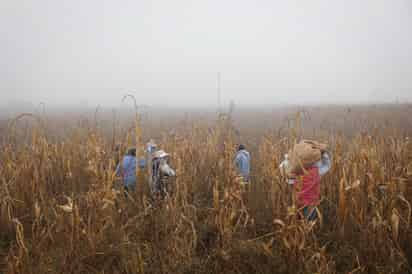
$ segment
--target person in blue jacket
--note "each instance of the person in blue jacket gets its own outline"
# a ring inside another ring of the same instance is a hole
[[[248,184],[250,179],[250,153],[246,150],[245,146],[241,144],[238,148],[238,151],[235,157],[234,163],[238,173],[243,179],[243,183]]]
[[[135,190],[137,181],[136,174],[137,159],[136,156],[136,148],[130,148],[125,155],[122,160],[117,166],[116,171],[116,175],[122,177],[123,183],[124,188],[126,192]],[[139,168],[144,168],[145,166],[145,161],[146,160],[143,159],[139,160]]]

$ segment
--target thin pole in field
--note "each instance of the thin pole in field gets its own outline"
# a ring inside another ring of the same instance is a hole
[[[217,92],[218,108],[218,112],[222,111],[221,110],[221,74],[219,71],[217,74]]]

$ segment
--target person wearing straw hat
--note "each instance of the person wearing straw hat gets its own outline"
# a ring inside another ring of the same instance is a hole
[[[152,195],[157,196],[164,198],[165,196],[170,194],[168,189],[169,185],[168,178],[176,176],[175,172],[169,165],[170,155],[163,150],[159,150],[152,153],[151,168],[151,183],[150,187],[151,189]]]

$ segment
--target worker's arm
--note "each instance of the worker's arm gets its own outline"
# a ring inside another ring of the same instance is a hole
[[[328,152],[323,152],[322,155],[321,159],[318,163],[317,161],[317,166],[319,169],[319,175],[322,176],[324,175],[330,170],[331,166],[331,158]]]

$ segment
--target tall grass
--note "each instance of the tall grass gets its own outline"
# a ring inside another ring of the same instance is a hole
[[[78,126],[70,129],[64,137],[52,138],[53,131],[42,126],[40,116],[24,115],[12,121],[0,151],[0,236],[1,267],[4,273],[406,273],[412,270],[411,230],[412,170],[412,142],[404,136],[409,132],[399,125],[388,123],[379,128],[375,128],[376,122],[386,123],[370,109],[363,110],[366,118],[360,125],[355,117],[344,111],[345,121],[339,128],[324,125],[337,120],[341,113],[335,109],[336,115],[325,120],[317,120],[318,127],[309,127],[304,123],[316,123],[316,115],[325,110],[302,111],[277,126],[277,130],[268,127],[265,134],[258,136],[260,129],[251,124],[239,134],[234,113],[221,114],[214,122],[188,121],[183,127],[179,121],[174,121],[175,131],[158,140],[160,145],[172,155],[172,164],[177,172],[175,195],[161,203],[153,205],[148,198],[147,173],[138,174],[138,190],[128,199],[121,192],[120,182],[114,176],[116,152],[112,145],[121,141],[123,149],[132,144],[142,148],[144,132],[136,109],[134,123],[116,132],[112,124],[106,125],[108,134],[104,132],[102,123],[97,127]],[[290,196],[291,192],[277,168],[282,157],[297,139],[308,135],[330,142],[333,158],[333,169],[322,180],[322,200],[318,209],[321,217],[316,224],[305,222]],[[233,158],[237,142],[247,140],[252,154],[253,174],[250,190],[244,191],[233,168]],[[39,121],[28,131],[30,138],[22,138],[23,132],[17,123],[28,116]],[[96,109],[95,126],[98,118]]]

